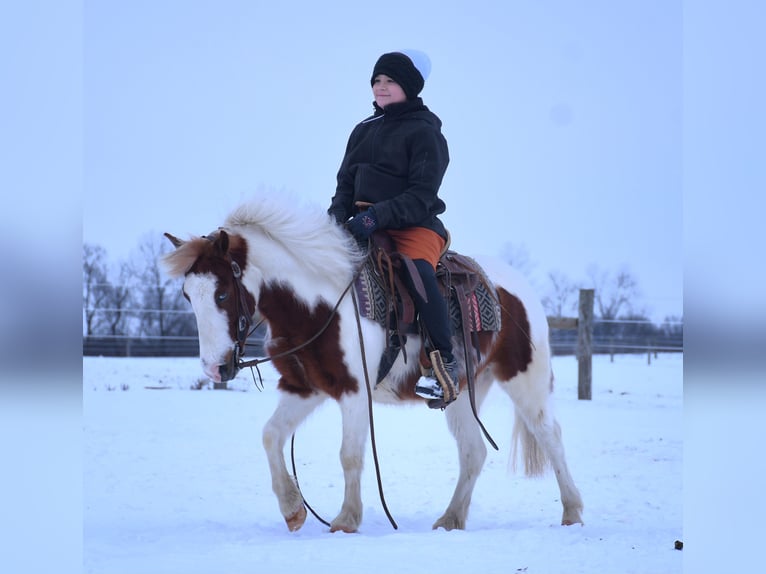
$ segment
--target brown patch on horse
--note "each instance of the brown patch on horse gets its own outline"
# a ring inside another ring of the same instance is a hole
[[[342,394],[359,390],[358,382],[349,373],[343,361],[344,354],[340,346],[340,334],[339,319],[337,315],[331,317],[332,307],[323,301],[312,309],[297,299],[293,291],[285,285],[274,283],[262,287],[258,304],[259,311],[268,320],[271,332],[271,340],[267,349],[270,356],[290,351],[312,338],[330,321],[325,331],[314,341],[305,347],[287,355],[273,360],[274,365],[281,375],[278,385],[280,390],[306,397],[319,389],[337,400]]]
[[[532,359],[533,350],[530,335],[530,326],[526,311],[520,299],[501,288],[496,288],[501,307],[502,327],[488,360],[493,366],[493,373],[498,380],[505,381],[512,379],[520,372],[525,372]]]
[[[221,301],[216,297],[217,305],[226,312],[229,319],[229,334],[233,341],[237,341],[237,326],[239,315],[238,302],[239,292],[231,262],[236,262],[244,274],[247,264],[247,244],[241,236],[228,233],[221,229],[207,236],[196,237],[184,242],[166,233],[167,238],[177,247],[174,251],[164,256],[163,261],[169,274],[173,276],[192,274],[211,274],[217,278],[216,296],[226,292],[229,296]],[[245,291],[245,297],[248,309],[255,310],[255,299],[251,293]]]
[[[423,398],[415,394],[415,387],[421,375],[420,367],[413,370],[410,369],[402,379],[395,386],[391,386],[392,390],[399,399],[403,401],[416,401],[422,403],[426,402]]]

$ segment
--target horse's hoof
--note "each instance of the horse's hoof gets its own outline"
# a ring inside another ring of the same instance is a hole
[[[465,530],[465,519],[459,519],[455,516],[450,516],[444,515],[432,525],[432,529],[435,530],[442,528],[447,531],[458,530]]]
[[[352,529],[352,528],[340,525],[336,526],[331,526],[330,531],[332,533],[339,531],[340,531],[351,534],[352,533],[356,533],[357,531],[356,529]]]
[[[564,526],[570,526],[576,524],[584,525],[582,518],[582,505],[580,504],[574,505],[574,504],[567,507],[565,506],[562,516],[561,524]]]
[[[298,530],[302,527],[305,522],[307,516],[307,512],[304,506],[302,504],[299,509],[296,513],[289,517],[285,518],[289,531],[293,532]]]
[[[578,518],[573,519],[569,518],[563,518],[561,524],[564,526],[571,526],[575,524],[579,524],[583,527],[584,523],[582,519],[578,517]]]

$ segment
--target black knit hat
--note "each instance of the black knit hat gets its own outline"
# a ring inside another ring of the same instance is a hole
[[[377,61],[374,67],[371,79],[371,85],[374,84],[375,77],[380,74],[384,74],[390,77],[400,85],[405,93],[408,99],[413,99],[423,90],[425,80],[423,76],[410,58],[406,55],[400,52],[390,52],[382,55]]]

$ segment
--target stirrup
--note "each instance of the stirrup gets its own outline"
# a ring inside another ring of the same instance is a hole
[[[439,351],[435,350],[429,354],[432,366],[432,371],[423,375],[419,380],[415,387],[415,394],[428,400],[428,406],[431,408],[443,408],[455,401],[459,393],[459,389],[454,380],[456,373],[456,363],[455,359],[445,364]]]

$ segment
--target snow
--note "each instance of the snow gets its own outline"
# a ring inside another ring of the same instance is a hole
[[[681,573],[684,553],[673,548],[676,540],[683,540],[683,355],[654,356],[594,356],[592,401],[577,400],[577,363],[574,357],[555,357],[557,411],[571,471],[585,501],[584,526],[560,526],[561,507],[554,475],[528,479],[510,467],[511,403],[505,394],[492,390],[481,419],[501,450],[491,449],[476,487],[465,531],[432,530],[431,526],[447,506],[456,476],[455,447],[440,413],[419,405],[400,407],[377,405],[373,413],[384,500],[399,529],[393,529],[380,498],[370,446],[363,478],[364,519],[358,534],[333,533],[310,514],[301,531],[289,533],[274,498],[260,434],[277,401],[275,373],[268,364],[261,367],[265,389],[256,389],[250,371],[241,372],[228,391],[208,388],[196,358],[83,358],[83,549],[84,573],[196,573],[395,572],[568,573]],[[339,510],[344,488],[339,460],[340,416],[337,407],[329,401],[294,435],[297,477],[306,501],[324,519],[330,521]]]

